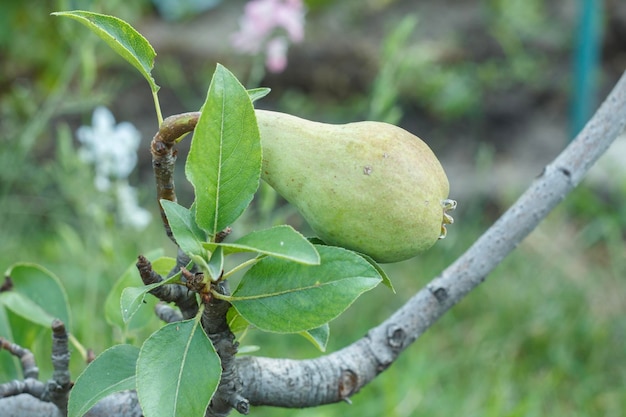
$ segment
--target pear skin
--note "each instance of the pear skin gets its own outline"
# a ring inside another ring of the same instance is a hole
[[[452,218],[445,212],[457,204],[448,199],[449,185],[447,177],[440,163],[432,151],[421,139],[398,127],[385,123],[368,121],[338,125],[320,123],[277,112],[256,110],[263,151],[262,178],[290,203],[294,205],[318,236],[327,244],[344,247],[370,256],[376,261],[384,263],[406,260],[429,248],[441,237],[445,236],[445,224],[452,223]]]

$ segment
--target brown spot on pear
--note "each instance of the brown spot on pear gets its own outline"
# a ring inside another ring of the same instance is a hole
[[[378,262],[395,262],[408,259],[429,248],[444,234],[445,224],[451,224],[451,218],[445,211],[451,208],[448,179],[440,163],[432,151],[422,140],[401,128],[381,122],[361,122],[338,125],[319,123],[281,113],[257,110],[256,114],[260,130],[263,152],[262,178],[297,209],[322,240],[331,245],[341,246],[370,256]]]

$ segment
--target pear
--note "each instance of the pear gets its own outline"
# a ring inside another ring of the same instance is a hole
[[[447,177],[440,163],[432,151],[421,139],[398,127],[385,123],[369,121],[337,125],[314,122],[286,114],[256,109],[263,151],[262,178],[290,203],[294,205],[318,236],[327,244],[346,248],[368,255],[378,262],[386,263],[406,260],[429,248],[446,233],[445,225],[452,223],[452,218],[445,212],[456,207],[456,202],[448,200],[449,186]]]

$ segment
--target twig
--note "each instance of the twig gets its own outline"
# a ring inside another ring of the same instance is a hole
[[[150,290],[150,293],[159,299],[165,302],[173,302],[180,310],[183,319],[187,319],[195,316],[199,310],[195,295],[187,290],[184,286],[177,284],[165,284]],[[146,285],[162,282],[163,278],[153,271],[150,261],[142,255],[140,255],[136,264],[143,282]]]
[[[0,397],[4,401],[0,401],[0,415],[9,416],[15,409],[10,405],[18,399],[26,403],[28,407],[40,404],[42,415],[59,416],[67,416],[67,405],[69,394],[72,384],[70,380],[69,365],[70,352],[68,346],[68,336],[62,321],[55,319],[52,324],[52,360],[54,371],[51,378],[45,383],[38,380],[38,369],[31,352],[15,344],[0,339],[0,347],[7,350],[12,354],[20,358],[25,377],[23,381],[13,381],[0,385]]]
[[[178,138],[194,129],[197,123],[200,113],[198,112],[185,113],[169,117],[163,121],[159,130],[152,140],[151,145],[152,163],[156,181],[157,195],[157,203],[162,199],[177,202],[174,181],[174,172],[177,152],[174,146]],[[176,243],[163,209],[159,202],[159,207],[161,216],[166,233],[170,239]]]
[[[68,343],[68,335],[66,331],[64,323],[60,319],[55,319],[52,324],[52,362],[54,370],[52,377],[46,384],[46,390],[41,399],[51,402],[56,405],[63,415],[67,414],[67,409],[69,394],[72,387],[71,378],[69,370],[70,353]]]

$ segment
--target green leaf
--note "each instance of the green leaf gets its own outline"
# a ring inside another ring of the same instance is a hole
[[[106,350],[90,363],[77,379],[70,393],[68,407],[68,417],[81,417],[91,409],[101,399],[116,392],[135,389],[136,384],[135,373],[139,349],[130,345],[117,345]]]
[[[217,281],[221,278],[224,266],[224,253],[222,247],[217,247],[213,252],[207,266],[208,266],[208,271],[209,275],[213,281]]]
[[[153,271],[160,275],[161,277],[169,279],[167,278],[171,271],[173,271],[176,265],[176,259],[171,257],[166,257],[162,256],[158,257],[154,256],[156,259],[152,260],[152,267]],[[146,256],[149,260],[153,259],[148,256]]]
[[[25,295],[17,292],[7,292],[0,294],[0,302],[15,314],[19,315],[36,324],[49,328],[55,318],[55,317],[38,305]]]
[[[354,252],[362,257],[372,265],[378,272],[382,278],[382,283],[387,287],[395,294],[396,292],[394,287],[389,277],[386,272],[374,259],[369,256],[359,252]]]
[[[366,260],[378,271],[382,278],[382,283],[386,286],[395,294],[396,292],[390,279],[386,272],[374,259],[369,256],[359,252],[355,252]],[[311,243],[317,245],[322,245],[327,246],[327,244],[318,237],[310,237],[306,239]]]
[[[185,168],[187,177],[194,187],[196,199],[196,223],[210,235],[214,236],[236,220],[248,206],[259,184],[261,165],[261,149],[260,138],[253,106],[245,89],[229,71],[218,63],[195,130]]]
[[[271,92],[271,88],[261,87],[260,88],[248,89],[247,91],[250,98],[251,102],[254,102],[268,95]]]
[[[0,380],[7,381],[22,379],[21,367],[17,358],[13,355],[0,354]],[[15,340],[13,336],[9,319],[6,313],[6,309],[0,304],[0,336],[9,341],[13,341]]]
[[[140,285],[142,282],[138,271],[135,262],[132,262],[118,279],[109,293],[105,301],[105,319],[110,325],[115,326],[122,330],[126,329],[130,330],[142,328],[155,318],[153,310],[155,300],[138,311],[127,324],[124,320],[120,306],[120,301],[124,288]],[[177,261],[173,258],[164,257],[158,258],[162,255],[163,251],[159,249],[145,255],[147,259],[152,262],[152,266],[154,271],[165,276],[174,266]]]
[[[382,279],[374,267],[356,253],[337,247],[317,246],[321,261],[320,265],[310,266],[271,257],[264,258],[247,271],[230,301],[240,314],[253,325],[263,330],[282,333],[295,333],[319,327],[333,319],[349,307],[360,294],[375,287]]]
[[[121,314],[124,323],[127,325],[144,304],[145,297],[149,291],[160,286],[179,280],[182,273],[180,271],[170,277],[160,282],[139,287],[127,287],[123,289],[120,299]]]
[[[322,352],[326,352],[327,343],[329,339],[330,332],[330,328],[328,322],[320,327],[302,332],[299,334],[304,337],[308,340],[317,348]]]
[[[138,70],[148,82],[153,93],[158,91],[159,87],[155,82],[151,74],[156,54],[153,48],[147,40],[128,23],[116,17],[107,15],[84,11],[76,10],[77,11],[57,12],[51,14],[57,16],[64,16],[78,21],[86,26],[93,32],[106,42],[110,47]]]
[[[231,306],[227,313],[227,322],[231,332],[236,333],[245,331],[249,327],[249,323],[239,314],[235,308]]]
[[[288,260],[305,264],[316,265],[320,263],[320,258],[318,253],[314,246],[302,235],[290,226],[286,225],[282,225],[268,229],[252,232],[244,236],[232,243],[223,243],[208,242],[203,244],[205,248],[212,251],[219,246],[224,248],[225,255],[240,252],[254,252]]]
[[[13,282],[13,289],[0,293],[0,302],[15,313],[35,323],[49,328],[55,318],[62,320],[67,329],[71,331],[71,324],[68,299],[60,280],[52,273],[39,265],[27,263],[16,263],[6,271],[5,275],[10,276]]]
[[[169,417],[174,416],[203,417],[210,400],[218,386],[221,375],[221,362],[212,344],[199,324],[199,318],[185,321],[168,324],[149,337],[142,346],[137,365],[137,393],[145,417]]]
[[[172,201],[161,199],[160,201],[169,223],[172,232],[177,243],[182,251],[186,254],[204,255],[206,251],[203,249],[202,244],[206,239],[206,235],[196,223],[195,216],[192,210],[186,208]]]

